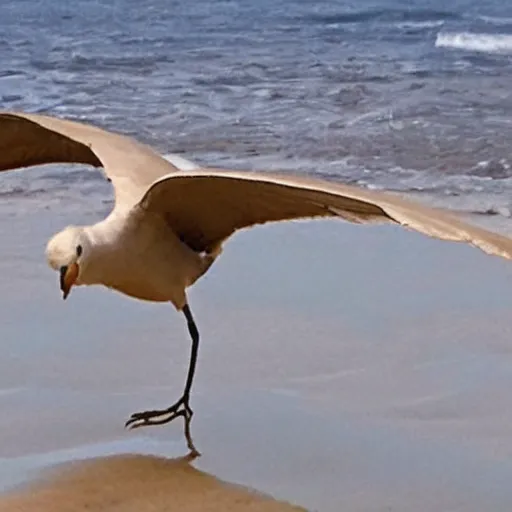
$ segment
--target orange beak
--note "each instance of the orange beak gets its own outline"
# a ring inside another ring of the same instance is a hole
[[[79,271],[79,266],[76,262],[68,266],[64,266],[60,268],[60,287],[63,294],[63,299],[66,299],[70,292],[72,287],[75,283],[78,277]]]

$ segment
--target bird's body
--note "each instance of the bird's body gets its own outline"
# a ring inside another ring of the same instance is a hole
[[[198,350],[199,334],[187,301],[186,290],[206,272],[221,252],[223,243],[238,230],[264,223],[303,218],[337,218],[356,223],[395,223],[437,238],[468,243],[490,253],[512,260],[512,239],[468,224],[453,214],[417,204],[391,194],[300,176],[203,168],[178,156],[167,161],[150,148],[127,137],[85,124],[36,114],[0,113],[0,171],[51,163],[80,163],[102,168],[115,189],[115,207],[105,219],[92,226],[71,226],[56,234],[48,243],[46,253],[49,265],[60,273],[60,284],[65,299],[74,285],[103,285],[140,300],[172,303],[177,310],[184,313],[192,340],[191,356],[183,397],[166,409],[135,413],[126,424],[132,427],[167,423],[179,416],[185,417],[185,431],[189,448],[195,451],[190,434],[191,409],[189,403]]]
[[[201,276],[208,265],[208,259],[192,250],[179,239],[160,216],[146,213],[137,208],[124,215],[114,212],[104,220],[96,224],[82,228],[83,235],[92,249],[81,274],[77,279],[75,285],[103,285],[127,295],[142,300],[158,302],[171,302],[178,310],[182,309],[186,301],[185,290]]]

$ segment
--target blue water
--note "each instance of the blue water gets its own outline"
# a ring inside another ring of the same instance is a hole
[[[66,3],[53,0],[3,0],[0,6],[0,105],[1,109],[35,111],[78,118],[135,136],[163,151],[182,153],[201,162],[246,168],[294,169],[352,183],[415,193],[422,199],[456,209],[501,218],[506,230],[511,213],[512,165],[509,148],[512,137],[512,3],[500,1],[385,0],[380,1],[230,0],[221,1],[115,0],[76,0]],[[43,178],[5,178],[0,181],[0,199],[30,195],[44,198],[70,187],[79,193],[108,195],[111,191],[85,177],[83,171],[63,173],[60,169]]]

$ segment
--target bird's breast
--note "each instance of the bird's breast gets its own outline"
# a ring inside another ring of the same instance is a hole
[[[128,296],[146,301],[163,302],[170,301],[179,309],[185,304],[185,288],[193,283],[202,270],[202,261],[199,255],[182,243],[166,224],[149,218],[129,225],[116,237],[115,241],[98,254],[95,269],[96,276],[95,281]]]

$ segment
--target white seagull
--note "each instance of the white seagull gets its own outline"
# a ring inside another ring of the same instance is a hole
[[[192,341],[190,360],[183,395],[168,408],[134,413],[125,424],[131,428],[168,423],[178,417],[184,417],[186,441],[190,450],[197,454],[189,431],[193,412],[189,403],[199,345],[199,334],[187,300],[186,290],[206,272],[221,252],[223,242],[238,230],[267,222],[304,218],[337,217],[355,223],[387,222],[399,224],[436,238],[469,243],[489,253],[510,259],[512,255],[512,239],[463,222],[454,214],[413,203],[393,195],[302,176],[225,170],[198,166],[178,156],[165,159],[149,147],[127,137],[87,124],[43,115],[13,112],[0,113],[0,171],[51,163],[69,163],[86,164],[103,169],[115,192],[115,206],[104,220],[89,226],[69,226],[51,238],[46,249],[48,264],[60,274],[60,286],[65,300],[74,285],[102,285],[141,300],[172,303],[185,316]]]

